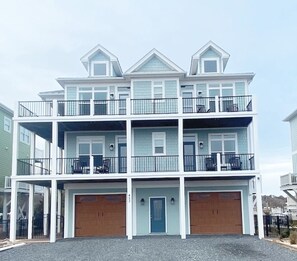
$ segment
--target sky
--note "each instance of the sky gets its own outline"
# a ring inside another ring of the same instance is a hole
[[[49,0],[29,0],[25,1],[9,0],[0,0],[0,73],[1,89],[0,102],[15,110],[17,101],[39,100],[38,92],[62,89],[55,79],[61,77],[88,76],[80,61],[81,57],[99,43],[118,57],[124,72],[154,47],[186,71],[189,71],[191,56],[211,39],[231,55],[225,73],[235,73],[254,72],[256,76],[250,86],[252,94],[256,97],[258,114],[258,134],[263,194],[280,195],[280,176],[292,171],[289,123],[282,120],[297,108],[297,76],[297,1],[215,0],[176,1],[172,0],[152,0],[148,1],[136,0],[119,1],[113,0],[100,1],[96,0],[65,0],[61,1]]]

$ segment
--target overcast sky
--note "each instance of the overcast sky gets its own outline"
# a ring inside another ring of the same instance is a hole
[[[78,76],[87,76],[86,72],[79,60],[83,55],[99,43],[119,58],[123,71],[125,71],[154,47],[186,71],[189,71],[191,55],[211,39],[231,55],[225,72],[254,72],[256,75],[251,85],[252,94],[256,96],[259,115],[259,141],[261,169],[263,176],[263,193],[280,195],[279,176],[291,171],[291,152],[289,124],[281,121],[297,107],[297,1],[210,0],[206,1],[196,0],[192,1],[156,0],[145,1],[85,0],[58,1],[48,0],[6,1],[2,0],[0,7],[0,71],[1,91],[0,102],[13,109],[18,100],[38,100],[37,92],[61,89],[55,79],[59,77]]]

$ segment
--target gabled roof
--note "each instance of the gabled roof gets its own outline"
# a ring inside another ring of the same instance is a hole
[[[122,70],[119,62],[117,57],[110,52],[102,46],[99,44],[96,46],[88,52],[80,59],[87,71],[88,71],[88,64],[92,57],[93,57],[99,52],[101,52],[109,58],[117,75],[122,76]]]
[[[297,109],[294,111],[283,120],[284,121],[289,122],[297,116]]]
[[[201,56],[210,49],[219,55],[223,61],[223,68],[224,70],[230,56],[230,54],[225,51],[213,42],[211,41],[210,41],[201,48],[192,56],[191,61],[190,75],[192,75],[196,73],[197,72],[198,62],[199,61]]]
[[[11,115],[12,117],[14,113],[13,110],[12,110],[6,106],[4,104],[0,103],[0,109],[4,110],[6,113]]]
[[[185,74],[185,71],[178,66],[164,55],[157,50],[153,49],[148,53],[141,59],[135,64],[131,67],[125,72],[125,75],[128,75],[133,74],[131,75],[140,74],[150,74],[152,73],[157,74],[172,73],[177,74],[175,73],[181,74]],[[148,69],[142,70],[153,58],[156,62],[157,60],[159,64],[163,66],[162,70],[153,70],[149,71]]]

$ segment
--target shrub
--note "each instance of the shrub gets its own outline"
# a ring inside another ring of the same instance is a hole
[[[297,231],[292,231],[290,234],[289,240],[290,238],[290,244],[297,244]]]
[[[290,230],[288,229],[286,229],[282,231],[280,235],[280,239],[287,238],[290,236]]]

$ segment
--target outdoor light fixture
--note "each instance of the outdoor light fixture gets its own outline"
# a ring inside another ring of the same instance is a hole
[[[199,141],[199,148],[202,149],[203,149],[204,145],[203,141]]]
[[[140,201],[140,204],[143,205],[145,204],[145,201],[143,197]]]
[[[114,149],[114,144],[111,143],[109,146],[110,151],[113,151]]]
[[[110,99],[113,100],[114,98],[114,94],[112,92],[110,95]]]
[[[172,205],[175,203],[175,199],[172,197],[170,201]]]

